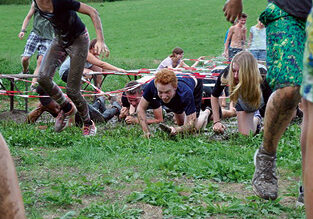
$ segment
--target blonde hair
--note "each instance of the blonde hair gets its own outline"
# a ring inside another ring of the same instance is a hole
[[[177,87],[178,81],[176,76],[174,72],[170,70],[166,69],[161,69],[155,76],[154,84],[155,82],[155,84],[159,83],[163,85],[169,84],[170,83],[173,87]]]
[[[238,100],[240,98],[251,106],[255,108],[259,107],[261,103],[261,95],[262,95],[260,86],[262,82],[262,79],[258,68],[257,61],[251,53],[246,51],[243,51],[236,54],[232,60],[230,66],[229,72],[227,78],[228,83],[229,81],[230,95],[230,100],[236,103]],[[239,70],[238,75],[239,80],[238,84],[234,79],[233,67],[233,63],[235,63],[239,66]]]

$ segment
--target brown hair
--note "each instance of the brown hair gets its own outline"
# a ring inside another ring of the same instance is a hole
[[[174,57],[176,53],[177,54],[181,54],[184,53],[183,49],[179,48],[181,47],[177,47],[175,48],[174,48],[171,55],[170,56],[170,57]]]
[[[169,83],[174,87],[176,88],[178,83],[177,77],[176,76],[174,72],[170,70],[166,69],[162,69],[162,70],[158,72],[155,76],[154,84],[155,82],[155,84],[159,83],[163,85],[169,84]]]
[[[239,19],[243,18],[247,18],[249,16],[247,14],[243,13],[242,13],[240,17],[239,18]]]
[[[125,86],[125,88],[132,88],[124,92],[128,95],[131,95],[140,94],[142,90],[142,86],[138,86],[134,88],[131,87],[135,87],[133,86],[140,84],[136,81],[132,81],[128,82]]]
[[[92,39],[89,44],[89,50],[95,47],[95,45],[97,41],[97,39]]]

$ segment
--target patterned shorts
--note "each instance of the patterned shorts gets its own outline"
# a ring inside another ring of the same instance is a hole
[[[308,17],[307,22],[306,30],[308,39],[307,40],[305,45],[304,58],[303,75],[303,79],[300,92],[304,99],[309,100],[307,101],[313,102],[313,51],[313,12],[311,9],[311,12]]]
[[[38,55],[44,55],[47,50],[49,47],[52,41],[47,39],[43,39],[33,32],[31,32],[28,37],[24,50],[24,53],[20,56],[28,57],[32,56],[36,51],[37,49],[38,51]]]
[[[303,56],[305,37],[305,22],[290,15],[271,2],[260,16],[260,21],[265,24],[267,37],[267,63],[268,69],[267,76],[267,80],[270,86],[274,91],[280,88],[292,86],[300,86],[302,81]]]

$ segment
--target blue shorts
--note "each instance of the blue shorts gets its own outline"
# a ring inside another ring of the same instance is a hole
[[[255,60],[262,61],[266,61],[266,50],[250,50],[251,54],[253,54],[253,56],[257,59]]]

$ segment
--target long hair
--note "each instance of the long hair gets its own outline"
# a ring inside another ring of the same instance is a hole
[[[239,97],[245,102],[251,106],[257,108],[261,105],[261,94],[262,96],[261,89],[260,85],[262,80],[258,67],[256,60],[251,53],[246,51],[241,52],[236,54],[232,60],[230,66],[229,72],[227,78],[229,83],[230,93],[230,99],[236,103]],[[237,84],[234,79],[233,67],[233,63],[236,63],[239,67],[238,78],[239,76],[239,81]]]

